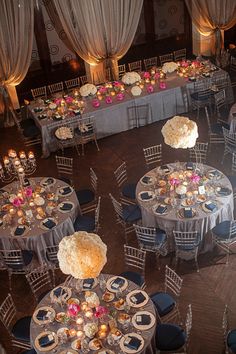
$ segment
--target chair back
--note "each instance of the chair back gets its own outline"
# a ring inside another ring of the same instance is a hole
[[[144,63],[145,69],[147,72],[150,68],[155,67],[157,67],[157,57],[155,56],[156,57],[152,57],[150,58],[144,59]]]
[[[120,186],[127,181],[127,175],[126,162],[123,162],[114,172],[114,174],[118,187],[122,187]]]
[[[173,230],[174,238],[175,240],[175,244],[176,248],[182,251],[194,249],[198,247],[199,234],[198,231],[177,231]]]
[[[79,87],[80,87],[80,78],[78,77],[73,79],[67,80],[65,81],[65,85],[67,90],[72,88]]]
[[[182,287],[183,279],[172,269],[166,265],[165,272],[165,292],[171,292],[178,298],[180,295]]]
[[[236,147],[236,133],[231,133],[230,130],[226,129],[227,128],[222,127],[225,143],[225,145],[229,147],[230,151],[231,149]]]
[[[39,300],[39,296],[41,295],[43,291],[47,290],[49,291],[53,286],[49,271],[46,265],[35,269],[26,275],[26,278],[28,282],[36,300],[37,301]]]
[[[236,58],[232,56],[231,55],[230,64],[230,69],[232,70],[236,70]]]
[[[233,175],[235,173],[236,175],[236,153],[233,153],[232,156],[232,166],[231,167]]]
[[[53,83],[55,84],[48,85],[49,92],[52,94],[58,92],[62,92],[63,90],[63,82],[59,82],[57,83]]]
[[[156,228],[151,227],[147,227],[141,226],[134,224],[133,227],[134,227],[138,242],[140,249],[153,252],[156,252]]]
[[[55,156],[56,160],[56,164],[59,177],[64,176],[72,177],[73,175],[73,158],[63,157],[65,156]]]
[[[3,324],[9,333],[11,334],[11,328],[13,324],[16,320],[16,316],[17,312],[11,295],[10,292],[0,306],[0,319]]]
[[[215,93],[214,95],[215,105],[218,111],[220,110],[220,108],[226,104],[226,99],[225,90],[223,89],[224,90],[220,90],[220,91]]]
[[[210,133],[212,131],[211,126],[211,124],[209,114],[208,109],[209,108],[205,107],[205,112],[207,120],[208,130]]]
[[[173,52],[174,56],[174,61],[185,60],[186,60],[186,48],[182,48],[184,49],[180,49]]]
[[[37,88],[34,89],[31,89],[31,93],[34,100],[35,99],[38,97],[43,97],[47,98],[47,87],[45,86]]]
[[[208,147],[208,143],[197,142],[194,148],[190,148],[189,151],[189,155],[190,161],[194,161],[197,163],[206,163]]]
[[[162,66],[163,66],[164,63],[173,61],[173,53],[167,53],[169,54],[161,55],[159,57],[161,67]]]
[[[101,198],[99,195],[97,205],[95,211],[95,227],[94,232],[96,232],[97,233],[99,228],[100,228],[99,220],[100,214],[100,210]]]
[[[123,211],[122,204],[115,199],[110,192],[109,195],[111,199],[116,215],[117,220],[118,224],[121,220],[123,216]]]
[[[81,86],[89,82],[88,81],[87,75],[82,75],[84,76],[80,76],[80,78]]]
[[[80,138],[82,139],[84,143],[94,140],[95,136],[95,125],[93,119],[95,117],[92,116],[88,117],[79,119],[79,123],[78,125]]]
[[[235,242],[236,232],[236,220],[232,220],[230,223],[229,238],[230,241]]]
[[[59,263],[57,255],[59,247],[58,245],[49,245],[51,246],[46,246],[46,257],[49,262],[57,267],[58,267]]]
[[[0,250],[1,257],[6,267],[11,270],[12,273],[24,273],[24,268],[25,266],[21,250]]]
[[[191,330],[192,326],[192,312],[191,303],[190,305],[189,303],[187,312],[186,316],[185,325],[186,341],[186,346],[188,346],[190,335]]]
[[[142,64],[141,60],[139,60],[134,62],[128,63],[129,72],[130,71],[134,71],[141,72],[142,70]]]
[[[143,276],[145,273],[145,265],[146,255],[146,251],[142,250],[126,245],[124,245],[124,252],[125,260],[125,264],[128,268],[129,267],[137,269]]]
[[[93,189],[96,195],[97,190],[98,180],[97,176],[92,168],[90,166],[90,182]]]
[[[150,165],[157,164],[161,164],[162,162],[162,146],[160,143],[159,145],[151,146],[147,148],[143,148],[143,151],[146,165],[149,169]]]
[[[126,72],[126,65],[124,64],[120,64],[122,65],[118,65],[118,73],[119,81],[122,77]]]

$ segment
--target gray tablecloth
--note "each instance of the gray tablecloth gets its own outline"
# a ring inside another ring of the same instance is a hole
[[[137,353],[142,354],[156,354],[155,336],[156,324],[151,329],[147,330],[142,330],[140,334],[141,334],[145,341],[144,347],[142,351],[138,351]],[[31,342],[35,349],[38,354],[44,353],[44,351],[38,350],[35,346],[35,339],[44,329],[34,322],[32,318],[30,329]],[[39,304],[37,308],[44,306],[51,306],[55,309],[56,313],[63,311],[61,307],[57,304],[51,304],[50,295],[51,294],[47,294]],[[100,304],[105,306],[109,306],[110,310],[114,309],[112,303],[107,303],[103,302],[102,297],[102,291],[98,285],[91,291],[95,291],[98,296],[100,300]],[[52,331],[56,333],[59,328],[64,327],[71,327],[68,325],[54,322],[47,325],[47,330]],[[71,342],[77,338],[74,337],[65,344],[61,344],[55,348],[58,354],[65,349],[69,350],[71,346]],[[142,310],[149,311],[156,317],[155,308],[150,298],[146,305],[142,307]],[[84,292],[77,293],[73,285],[75,284],[75,279],[73,279],[72,286],[72,297],[78,297],[82,303],[84,300]],[[126,294],[133,290],[138,289],[138,286],[132,282],[128,281],[128,287],[125,291],[125,295]],[[118,323],[118,327],[123,334],[133,332],[138,332],[132,325],[132,329],[127,331],[123,329],[121,324]],[[103,344],[107,349],[114,350],[115,353],[119,351],[121,347],[112,347],[108,345],[104,339]],[[141,309],[131,308],[131,316]],[[110,275],[103,275],[107,281],[111,276]],[[51,350],[46,353],[52,353],[55,351]],[[89,351],[89,353],[94,353],[93,351]],[[116,312],[119,313],[119,311]]]
[[[230,126],[230,132],[232,133],[236,133],[236,103],[234,103],[231,107],[228,118],[228,122]]]
[[[41,220],[37,220],[34,215],[38,214],[33,212],[34,218],[29,231],[25,236],[12,236],[12,231],[17,225],[18,216],[14,216],[14,221],[12,225],[5,228],[0,227],[0,249],[23,249],[35,251],[40,262],[43,263],[47,262],[45,251],[45,247],[55,244],[58,244],[63,237],[74,233],[74,229],[73,224],[78,214],[80,214],[80,208],[78,200],[74,191],[69,197],[60,197],[58,203],[69,200],[74,203],[74,209],[68,213],[63,213],[57,210],[53,216],[57,219],[58,225],[51,230],[45,231],[40,226]],[[50,188],[50,192],[56,192],[57,188],[68,185],[66,183],[56,179],[56,183]],[[4,190],[14,193],[17,184],[14,182],[4,187]],[[32,178],[29,180],[36,185],[42,180],[42,177],[38,177]],[[48,203],[46,203],[43,207]]]
[[[154,84],[154,92],[149,94],[145,87],[140,96],[133,97],[129,88],[125,93],[125,97],[123,101],[118,101],[116,97],[112,97],[113,101],[111,104],[106,104],[105,100],[100,101],[100,107],[94,108],[92,104],[92,98],[84,98],[85,110],[82,117],[94,116],[96,128],[97,138],[101,138],[131,129],[129,122],[127,111],[127,107],[133,107],[144,104],[149,104],[150,108],[149,111],[148,124],[174,116],[188,111],[190,97],[189,93],[194,86],[194,82],[189,82],[186,78],[180,77],[175,73],[167,74],[166,85],[166,89],[160,89],[158,84]],[[43,157],[48,157],[50,154],[58,149],[58,143],[53,133],[57,125],[68,124],[78,123],[79,116],[67,118],[62,121],[55,122],[51,119],[38,119],[38,115],[42,114],[42,112],[36,114],[33,109],[38,106],[37,102],[32,102],[29,107],[31,114],[42,134],[42,147]],[[232,89],[230,84],[230,80],[226,72],[229,82],[227,89],[227,99],[232,101]],[[217,76],[221,76],[224,71],[218,70],[212,74],[212,84],[216,82]]]
[[[167,195],[163,195],[163,197],[158,196],[152,201],[141,201],[138,194],[142,191],[153,190],[153,186],[145,186],[139,181],[137,185],[136,193],[136,197],[140,206],[142,214],[142,222],[143,226],[152,227],[159,227],[165,230],[168,237],[169,249],[171,252],[174,248],[173,230],[182,231],[199,231],[202,241],[200,246],[201,252],[205,252],[211,248],[212,244],[208,242],[205,242],[204,237],[208,231],[212,229],[216,224],[225,220],[232,220],[234,207],[233,195],[232,192],[229,196],[221,197],[214,195],[208,198],[208,199],[217,201],[218,208],[216,212],[211,213],[206,212],[202,209],[201,204],[197,204],[196,216],[190,219],[181,219],[178,215],[178,209],[181,207],[179,199],[179,206],[174,207],[168,206],[168,213],[165,215],[157,215],[152,211],[153,206],[164,202]],[[226,176],[222,174],[222,178],[217,181],[216,184],[232,189],[230,182]],[[145,175],[154,176],[158,177],[159,170],[157,169],[153,169]],[[216,170],[214,168],[204,165],[204,171]],[[168,164],[171,170],[175,170],[176,166],[175,164]],[[182,163],[183,168],[186,163]]]

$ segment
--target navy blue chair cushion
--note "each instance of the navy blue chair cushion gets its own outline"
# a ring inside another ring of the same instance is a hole
[[[12,333],[16,339],[21,340],[28,342],[30,341],[30,328],[31,316],[27,316],[20,319],[15,323],[12,329]]]
[[[212,230],[213,234],[217,236],[219,238],[223,239],[223,240],[228,238],[230,229],[230,221],[223,221],[215,226]]]
[[[94,231],[95,227],[95,219],[91,217],[82,215],[81,215],[77,217],[75,221],[74,226],[75,231],[85,231],[89,232]]]
[[[222,124],[218,123],[213,124],[211,125],[211,129],[212,133],[220,135],[224,134],[223,133]]]
[[[232,185],[233,189],[236,189],[236,176],[232,175],[233,176],[227,176],[230,181],[230,182]]]
[[[82,189],[84,190],[80,190],[76,191],[76,194],[79,201],[80,205],[83,205],[89,203],[93,201],[95,197],[95,195],[93,191],[89,189]]]
[[[158,292],[150,296],[157,310],[160,317],[164,316],[165,315],[172,311],[172,310],[175,306],[175,301],[172,296],[167,293],[162,292]]]
[[[122,217],[125,222],[127,222],[131,223],[136,221],[140,219],[141,219],[141,211],[139,207],[140,206],[134,205],[127,205],[123,206],[123,215]]]
[[[136,184],[125,184],[122,189],[122,194],[123,196],[131,199],[135,199],[136,198],[135,194],[136,188]]]
[[[172,324],[158,324],[156,330],[156,337],[157,349],[159,350],[168,351],[172,351],[180,349],[185,343],[186,339],[186,335],[182,328],[176,325]]]
[[[231,330],[228,334],[227,339],[227,344],[230,349],[233,353],[236,353],[236,329],[233,329],[235,330]]]
[[[201,95],[201,93],[199,97],[199,92],[195,92],[190,95],[192,99],[199,101],[204,101],[209,99],[210,95],[210,94]]]
[[[26,250],[22,250],[22,255],[24,266],[26,266],[30,264],[33,258],[34,252],[32,251]],[[7,265],[11,268],[14,269],[18,270],[16,269],[20,269],[23,267],[20,265],[15,264],[14,264]]]
[[[165,242],[167,237],[166,236],[166,232],[164,230],[157,228],[156,230],[156,234],[155,241],[158,246],[164,243]]]
[[[31,125],[33,126],[26,127],[23,131],[23,135],[26,137],[30,138],[34,138],[38,136],[39,134],[40,136],[40,131],[38,127],[35,125]]]
[[[187,251],[191,251],[195,249],[197,247],[198,247],[201,241],[200,236],[200,234],[198,234],[195,242],[193,245],[187,245],[189,244],[182,246],[177,246],[179,250]]]
[[[229,108],[225,106],[223,106],[219,108],[219,111],[221,118],[224,118],[222,119],[227,121],[228,120],[229,112]]]
[[[32,349],[22,352],[21,354],[37,354],[35,350],[32,348]]]
[[[25,129],[32,126],[36,126],[34,120],[30,118],[28,119],[22,120],[20,123],[21,128],[24,129]]]
[[[139,273],[132,271],[127,271],[120,274],[120,276],[121,276],[131,281],[132,281],[140,287],[144,284],[144,277]]]

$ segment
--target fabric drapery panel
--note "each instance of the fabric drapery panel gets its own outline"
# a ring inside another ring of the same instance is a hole
[[[91,65],[95,65],[102,62],[107,59],[116,77],[117,62],[129,49],[134,37],[138,24],[143,3],[143,0],[69,0],[65,2],[64,0],[53,0],[54,5],[58,15],[58,20],[60,20],[63,28],[75,52],[84,60]]]
[[[1,88],[0,93],[2,102],[8,102],[8,105],[11,104],[9,99],[11,88],[19,84],[24,78],[28,70],[30,64],[33,40],[34,22],[34,0],[0,0],[0,7],[1,18],[0,27],[0,84]],[[12,125],[12,123],[8,118],[3,124],[7,126]],[[4,108],[7,112],[7,103]]]
[[[222,36],[221,32],[228,29],[232,27],[236,24],[236,1],[234,0],[185,0],[185,2],[193,22],[197,28],[197,29],[202,35],[207,36],[215,34],[216,38],[216,51],[221,49],[223,45]]]

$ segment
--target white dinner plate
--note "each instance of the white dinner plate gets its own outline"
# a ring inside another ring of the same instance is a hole
[[[39,311],[43,310],[41,311],[47,311],[49,314],[49,312],[53,314],[53,317],[54,319],[56,314],[55,311],[52,307],[48,306],[45,306],[37,308],[35,312],[34,312],[32,317],[33,317],[34,322],[40,325],[50,323],[51,319],[46,317],[44,320],[38,319],[37,316],[39,312]]]
[[[68,185],[65,185],[61,187],[58,187],[57,192],[57,194],[61,197],[66,197],[70,196],[73,192],[73,188],[72,187]],[[70,192],[69,190],[70,188]]]
[[[36,349],[42,352],[47,352],[53,350],[58,344],[58,338],[56,334],[54,332],[50,331],[44,331],[46,332],[42,332],[36,337],[35,341],[35,345]],[[53,336],[53,338],[54,342],[50,345],[44,347],[40,346],[39,341],[43,336]]]
[[[154,176],[146,175],[140,179],[140,183],[145,186],[152,185],[155,183],[155,178]],[[145,183],[146,178],[147,180]]]
[[[40,228],[44,230],[50,230],[54,229],[57,225],[57,220],[54,218],[49,217],[47,218],[46,218],[40,222]],[[50,228],[46,226],[45,227],[45,223],[48,221],[52,221],[55,225],[51,228]]]
[[[125,353],[131,354],[140,352],[143,348],[145,343],[143,337],[137,333],[136,333],[132,332],[134,333],[129,333],[124,335],[121,339],[119,345],[120,343],[120,346],[121,350]],[[125,343],[129,338],[136,338],[140,340],[141,342],[139,347],[138,350],[132,349],[126,346]]]
[[[203,205],[201,205],[204,212],[209,213],[213,213],[217,211],[218,210],[218,206],[216,202],[214,201],[210,201],[206,202],[201,204]],[[216,204],[216,210],[212,211],[207,208],[205,204],[209,202],[212,202],[215,206]]]
[[[57,302],[61,302],[61,300],[66,301],[71,297],[72,292],[70,288],[61,286],[59,286],[55,288],[50,292],[50,297],[52,301]],[[58,296],[58,297],[54,295],[54,291],[58,289],[58,288],[62,288],[65,292],[62,296]]]
[[[152,201],[155,197],[155,193],[151,191],[143,191],[138,194],[138,199],[143,202],[148,202]],[[148,199],[144,199],[144,195],[145,197],[148,196]]]
[[[168,214],[169,210],[168,211],[168,206],[165,204],[157,203],[159,204],[154,205],[152,208],[152,209],[154,213],[155,214],[160,216]],[[159,205],[165,207],[166,209],[167,210],[162,213],[160,213],[156,211]]]
[[[106,283],[107,289],[111,292],[117,292],[118,290],[123,291],[127,288],[128,284],[127,278],[126,280],[124,277],[118,276],[114,276],[107,280],[107,285]],[[124,282],[123,283],[121,287],[117,286],[119,287],[116,288],[112,286],[116,280],[117,279],[119,278],[123,279]]]
[[[148,294],[144,291],[140,289],[138,289],[131,291],[128,295],[127,293],[126,299],[127,303],[132,307],[137,308],[139,308],[146,305],[149,300]],[[142,302],[137,303],[136,304],[135,299],[138,295],[139,296],[143,298]]]
[[[156,319],[154,315],[151,312],[147,311],[139,311],[133,315],[132,319],[132,323],[135,328],[139,330],[147,330],[153,327],[156,323]],[[142,315],[149,316],[150,318],[150,323],[148,324],[143,324],[139,323],[139,320]]]
[[[67,202],[63,202],[58,205],[57,210],[62,213],[67,213],[71,212],[74,208],[74,203],[69,201],[65,201]],[[71,208],[67,210],[63,210],[64,203],[65,205],[67,204],[71,206]]]
[[[13,228],[11,231],[11,235],[15,237],[23,237],[28,233],[30,229],[29,226],[25,225],[17,225],[17,227]],[[15,234],[15,233],[17,229],[22,230],[24,229],[24,232],[22,234],[18,235]]]
[[[56,181],[56,179],[52,177],[46,177],[44,178],[40,181],[40,185],[44,187],[51,186],[55,185]]]

